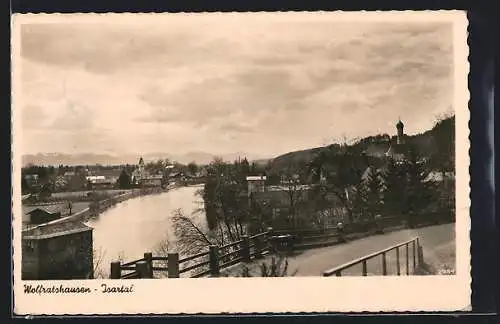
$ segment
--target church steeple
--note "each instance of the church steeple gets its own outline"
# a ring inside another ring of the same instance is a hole
[[[397,144],[403,144],[404,140],[404,125],[400,118],[397,124],[396,123],[397,133]]]

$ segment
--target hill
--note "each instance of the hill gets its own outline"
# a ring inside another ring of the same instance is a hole
[[[444,159],[449,159],[454,160],[454,150],[455,116],[450,116],[439,121],[430,129],[420,134],[412,135],[407,135],[405,138],[406,143],[416,148],[421,155],[428,158],[435,157],[439,155]],[[396,141],[396,136],[390,136],[386,134],[377,135],[366,137],[349,146],[360,153],[364,152],[367,156],[382,157]],[[272,169],[279,170],[285,168],[286,166],[298,163],[307,163],[313,160],[316,155],[325,150],[340,149],[340,144],[333,144],[333,145],[291,152],[279,156],[273,159],[269,162]]]

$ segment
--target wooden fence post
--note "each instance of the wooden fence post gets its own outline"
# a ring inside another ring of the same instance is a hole
[[[145,253],[144,254],[144,260],[146,261],[148,268],[148,276],[151,278],[153,278],[153,267],[152,254],[151,252],[147,252]]]
[[[424,264],[424,258],[423,251],[423,247],[419,245],[418,248],[419,261],[419,265],[421,268]]]
[[[399,277],[401,273],[400,268],[400,254],[399,247],[397,247],[396,249],[396,253],[397,269],[397,274]]]
[[[259,259],[263,257],[262,254],[262,249],[261,236],[254,238],[254,255],[256,259]]]
[[[110,271],[110,279],[120,279],[121,277],[121,265],[120,261],[114,261],[116,262],[111,262]]]
[[[417,259],[416,252],[417,254],[416,248],[416,244],[415,239],[412,244],[413,258],[413,272],[415,272],[416,266],[416,257]]]
[[[178,253],[168,253],[167,263],[168,273],[168,278],[179,278],[179,257]]]
[[[405,244],[406,256],[406,274],[408,275],[410,274],[409,267],[409,243],[407,243]]]
[[[140,261],[136,263],[136,270],[139,275],[139,278],[150,278],[149,275],[149,271],[148,266],[146,261]]]
[[[250,248],[250,243],[249,238],[247,235],[243,235],[242,237],[241,250],[242,261],[245,262],[249,262],[251,261]]]
[[[383,272],[383,276],[387,276],[387,266],[386,257],[386,253],[384,253],[386,252],[382,253],[382,264]]]
[[[267,232],[267,242],[268,248],[270,253],[274,252],[275,250],[274,242],[273,242],[272,238],[274,234],[274,231],[272,227],[268,227]]]
[[[209,247],[209,258],[210,272],[212,276],[218,276],[219,274],[219,247],[216,245],[212,245],[210,246]]]

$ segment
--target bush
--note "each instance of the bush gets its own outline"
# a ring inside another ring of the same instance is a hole
[[[265,262],[262,262],[259,267],[260,272],[258,276],[261,277],[280,277],[295,276],[296,272],[288,276],[288,261],[286,257],[282,256],[275,257],[273,256],[269,264]],[[252,275],[249,268],[245,265],[241,272],[241,277],[255,277],[255,275]]]

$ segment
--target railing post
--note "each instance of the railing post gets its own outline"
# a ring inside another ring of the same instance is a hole
[[[415,239],[412,243],[413,257],[413,272],[415,272],[416,266],[416,242]]]
[[[419,261],[419,266],[423,266],[424,264],[424,258],[423,251],[423,247],[419,245],[418,247]]]
[[[248,235],[243,235],[242,238],[241,249],[241,253],[242,261],[245,262],[249,262],[251,261],[250,248],[250,243]]]
[[[383,272],[383,276],[386,276],[387,274],[387,267],[386,258],[386,254],[384,251],[382,254],[382,264]]]
[[[168,278],[179,278],[179,257],[178,253],[168,253],[167,260],[167,270]]]
[[[410,272],[409,271],[409,245],[408,241],[405,245],[406,253],[406,273],[408,276]]]
[[[363,276],[367,276],[367,261],[365,260],[363,260],[362,265],[362,274]]]
[[[273,235],[274,235],[274,231],[272,227],[268,227],[267,232],[267,238],[268,248],[270,253],[275,252],[275,248],[274,243],[272,239]]]
[[[136,263],[136,270],[139,275],[139,278],[150,278],[149,275],[149,270],[146,261],[140,261]]]
[[[144,254],[144,259],[146,262],[148,266],[148,274],[150,278],[153,278],[153,267],[152,254],[151,252],[147,252],[145,253]]]
[[[218,276],[219,274],[219,247],[215,245],[211,245],[209,248],[209,258],[210,272],[212,276]]]
[[[400,276],[400,256],[399,247],[397,247],[396,249],[396,253],[397,269],[397,275]]]
[[[254,255],[256,259],[258,259],[262,258],[261,236],[254,238]]]
[[[121,277],[121,265],[120,261],[114,261],[116,262],[111,262],[110,269],[110,279],[120,279]]]

